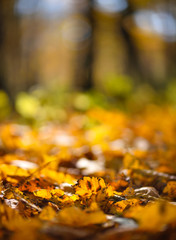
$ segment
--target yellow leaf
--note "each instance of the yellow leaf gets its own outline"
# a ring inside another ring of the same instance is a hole
[[[176,198],[176,181],[170,181],[166,184],[168,185],[164,188],[163,193],[169,194],[167,195],[172,198]]]
[[[78,180],[78,182],[75,186],[75,193],[81,196],[85,196],[88,197],[92,195],[92,194],[96,194],[99,191],[104,188],[106,188],[106,185],[103,179],[104,178],[91,177],[93,178],[89,177],[83,177],[83,179]]]
[[[114,187],[110,185],[108,185],[108,187],[106,189],[106,193],[108,197],[110,197],[114,195],[114,194],[118,194],[115,190],[114,192]]]
[[[61,196],[65,194],[63,190],[59,189],[53,189],[49,192],[54,196]]]
[[[96,202],[92,202],[88,210],[92,211],[96,211],[99,210],[98,204]]]
[[[128,209],[132,206],[138,205],[140,202],[140,200],[136,199],[130,199],[126,200],[122,200],[114,204],[114,203],[112,204],[111,209],[111,213],[115,214],[119,213],[123,213],[124,211],[124,210]]]
[[[5,205],[0,204],[0,217],[1,225],[6,228],[12,231],[13,231],[20,228],[20,225],[25,221],[19,214],[16,210],[12,209],[9,207]]]
[[[42,189],[40,190],[34,191],[34,194],[35,196],[47,199],[50,199],[52,196],[50,192],[50,190]]]
[[[76,182],[74,178],[74,176],[73,178],[70,174],[66,174],[62,172],[57,172],[53,170],[49,169],[42,169],[41,172],[41,174],[45,176],[59,184],[64,183],[74,184]]]
[[[43,208],[41,213],[39,214],[39,218],[43,220],[47,220],[47,221],[51,220],[56,216],[56,212],[54,210],[51,206],[47,206]]]
[[[143,169],[147,167],[138,159],[134,156],[128,153],[127,153],[124,158],[123,161],[124,168],[126,169],[130,168],[128,169]]]
[[[165,201],[156,201],[158,202],[148,204],[148,205],[144,207],[140,206],[136,206],[125,213],[125,217],[133,218],[137,220],[139,223],[139,228],[144,230],[155,231],[153,232],[163,230],[166,225],[172,223],[176,223],[176,206],[172,204]]]
[[[19,176],[24,177],[29,176],[29,172],[27,170],[11,165],[6,164],[2,164],[0,170],[4,174],[8,176]]]
[[[89,225],[96,224],[100,224],[106,222],[106,215],[100,210],[93,212],[86,212],[86,211],[76,207],[69,207],[71,208],[66,208],[60,211],[58,215],[58,219],[60,224],[67,225],[77,227],[87,226]]]
[[[29,221],[24,221],[21,223],[17,222],[18,226],[19,226],[15,231],[11,237],[10,240],[17,240],[21,239],[30,240],[34,240],[42,238],[43,239],[41,236],[40,227],[41,229],[41,222],[38,218],[34,218]]]

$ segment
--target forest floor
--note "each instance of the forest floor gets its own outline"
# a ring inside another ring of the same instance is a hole
[[[150,105],[138,114],[128,114],[115,110],[92,109],[84,113],[71,113],[66,123],[58,124],[49,122],[39,127],[33,127],[13,121],[1,122],[0,131],[0,238],[14,240],[24,239],[28,240],[42,239],[46,240],[59,239],[94,239],[98,240],[111,239],[136,240],[167,239],[171,240],[176,238],[176,112],[173,108]]]

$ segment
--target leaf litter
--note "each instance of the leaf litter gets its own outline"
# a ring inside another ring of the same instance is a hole
[[[44,126],[36,128],[21,125],[13,122],[9,123],[1,123],[0,130],[0,238],[12,240],[23,239],[29,240],[42,239],[50,240],[55,238],[62,239],[123,239],[127,240],[136,239],[176,239],[176,145],[175,141],[176,131],[176,111],[170,108],[165,109],[149,107],[141,113],[131,116],[118,111],[110,111],[99,109],[91,110],[85,113],[70,114],[68,122],[64,124],[49,123]],[[97,123],[89,126],[86,121]]]

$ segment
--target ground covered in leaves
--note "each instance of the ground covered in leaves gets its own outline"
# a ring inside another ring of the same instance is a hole
[[[110,111],[99,109],[91,110],[84,114],[72,113],[68,118],[67,123],[61,124],[48,123],[42,126],[35,128],[13,122],[1,123],[0,128],[0,238],[13,240],[22,239],[40,239],[44,240],[61,239],[122,239],[126,240],[137,239],[176,239],[176,110],[168,108],[161,108],[154,106],[148,106],[142,113],[130,115],[115,111]]]

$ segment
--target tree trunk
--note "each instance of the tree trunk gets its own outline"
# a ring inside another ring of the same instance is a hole
[[[15,0],[1,0],[0,3],[0,52],[1,56],[0,61],[0,88],[6,91],[9,95],[13,101],[16,94],[20,88],[21,81],[20,74],[21,69],[20,68],[20,33],[19,20],[17,16],[15,16],[14,11],[14,6]]]
[[[93,81],[93,68],[94,48],[94,30],[95,26],[94,15],[93,4],[93,0],[89,0],[89,3],[86,16],[86,19],[90,27],[91,31],[91,36],[83,43],[81,44],[84,44],[83,49],[79,49],[79,45],[75,58],[75,64],[73,80],[74,84],[74,88],[85,91],[92,89],[94,84]]]

